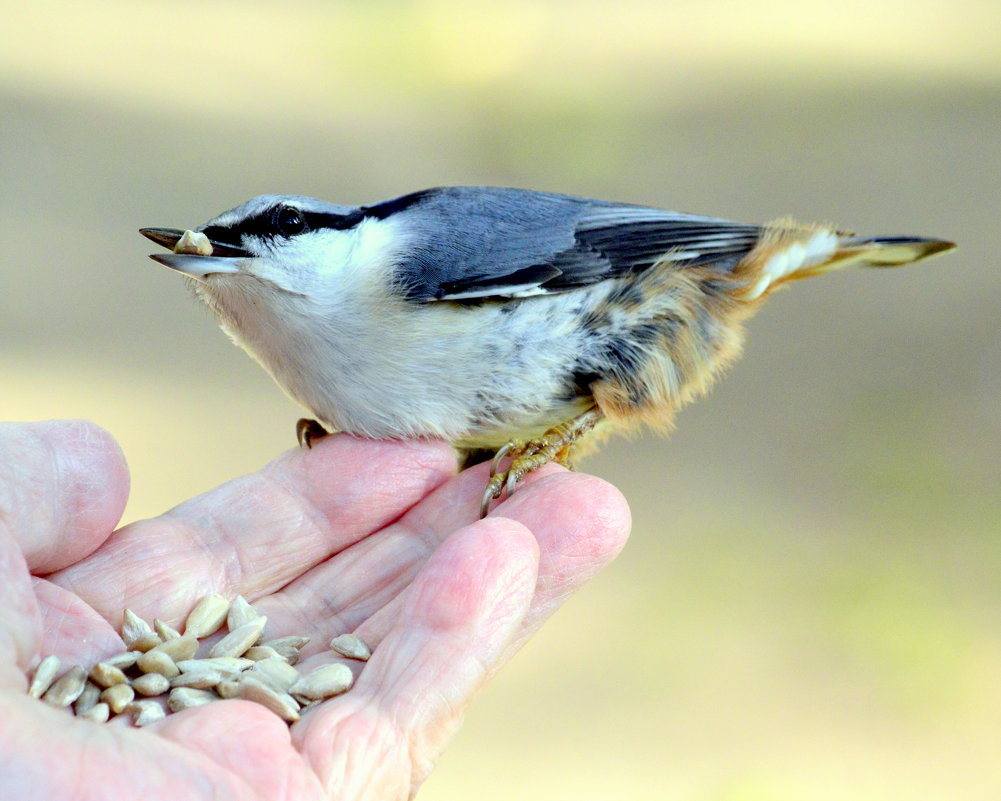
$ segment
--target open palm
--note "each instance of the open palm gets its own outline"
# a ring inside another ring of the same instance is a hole
[[[455,456],[444,442],[374,442],[341,435],[327,437],[309,451],[289,451],[257,473],[234,480],[150,520],[133,523],[113,533],[128,494],[128,475],[119,448],[105,432],[84,421],[0,425],[0,710],[0,796],[13,798],[104,799],[406,799],[414,794],[459,726],[471,697],[569,595],[619,552],[629,529],[628,511],[618,491],[598,479],[547,466],[482,521],[476,521],[486,465],[455,475]],[[87,665],[125,648],[116,631],[124,607],[177,625],[202,595],[246,596],[269,620],[265,638],[299,634],[312,637],[301,666],[307,671],[333,635],[354,631],[375,650],[351,691],[307,711],[291,728],[261,705],[234,699],[188,710],[142,729],[79,720],[26,696],[27,670],[46,652]]]

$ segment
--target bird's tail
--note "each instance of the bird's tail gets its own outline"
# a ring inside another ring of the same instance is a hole
[[[904,236],[886,236],[866,237],[850,236],[841,238],[836,252],[827,264],[827,269],[837,269],[853,265],[873,267],[885,267],[900,266],[914,262],[954,249],[956,245],[952,242],[935,238]]]
[[[934,238],[899,236],[860,237],[821,227],[814,228],[794,227],[787,220],[767,226],[760,241],[737,269],[748,276],[747,297],[756,298],[788,282],[852,266],[883,267],[901,266],[953,249],[957,246],[950,241]]]

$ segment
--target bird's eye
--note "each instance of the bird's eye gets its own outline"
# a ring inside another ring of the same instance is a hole
[[[278,208],[275,217],[275,226],[279,234],[285,237],[291,237],[301,233],[307,229],[306,223],[298,209],[290,206],[282,206]]]

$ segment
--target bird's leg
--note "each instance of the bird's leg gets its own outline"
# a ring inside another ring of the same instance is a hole
[[[296,424],[296,434],[300,447],[312,448],[314,442],[330,434],[317,420],[306,418],[300,418]]]
[[[571,448],[580,437],[592,429],[604,416],[596,406],[587,411],[568,421],[551,428],[539,438],[523,443],[509,442],[498,451],[491,466],[490,478],[481,503],[481,518],[486,516],[491,502],[505,493],[509,496],[513,493],[518,483],[524,476],[550,462],[556,462],[568,468]],[[499,471],[499,464],[507,456],[515,457],[506,471]]]

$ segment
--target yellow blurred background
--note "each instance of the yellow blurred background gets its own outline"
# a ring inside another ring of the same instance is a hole
[[[751,325],[746,356],[709,399],[682,413],[672,438],[612,443],[583,467],[616,483],[632,502],[635,534],[621,558],[567,606],[486,691],[421,797],[425,801],[643,798],[723,801],[1001,798],[1001,274],[1001,5],[995,0],[854,2],[589,0],[284,3],[35,0],[6,8],[0,36],[0,419],[88,416],[115,433],[131,462],[134,488],[126,519],[152,515],[290,448],[298,411],[224,335],[173,274],[149,261],[139,226],[193,226],[259,192],[295,192],[353,205],[449,182],[518,185],[761,222],[789,213],[869,233],[934,235],[960,242],[958,254],[902,270],[845,273],[802,283],[772,299]]]

